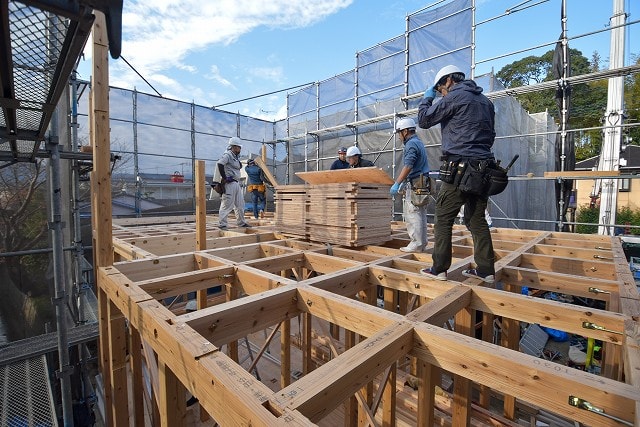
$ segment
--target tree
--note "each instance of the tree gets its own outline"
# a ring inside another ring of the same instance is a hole
[[[0,253],[18,252],[48,247],[47,226],[47,201],[41,160],[33,164],[19,163],[0,169]],[[48,282],[46,272],[49,262],[48,255],[29,255],[25,256],[6,256],[0,258],[0,312],[7,326],[10,340],[23,338],[43,332],[43,323],[51,318],[52,314]]]
[[[640,122],[640,74],[636,73],[627,77],[625,80],[625,110],[626,116],[625,123],[638,125]],[[640,145],[640,127],[638,126],[628,128],[626,135],[634,145]],[[634,55],[634,63],[640,65],[640,55]]]
[[[569,127],[575,129],[587,128],[601,126],[600,122],[606,108],[607,96],[607,90],[606,81],[598,81],[571,86],[571,107],[569,111]],[[553,73],[553,61],[554,51],[550,50],[541,56],[530,56],[514,62],[503,67],[496,75],[506,88],[510,88],[547,81],[555,80]],[[555,89],[551,89],[532,93],[519,95],[518,99],[526,110],[533,112],[548,111],[559,122],[561,117],[555,102]],[[575,139],[576,143],[576,160],[581,160],[598,154],[602,141],[601,131],[596,130],[578,132]],[[593,64],[577,49],[569,49],[572,76],[586,74],[594,70],[594,67],[599,67],[599,63]],[[599,61],[599,56],[596,51],[593,57],[595,61]]]

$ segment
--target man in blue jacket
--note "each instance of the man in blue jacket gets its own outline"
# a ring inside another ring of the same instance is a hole
[[[427,204],[416,206],[412,200],[413,183],[422,176],[427,183],[429,179],[429,169],[426,151],[422,142],[416,134],[416,125],[414,120],[410,118],[402,118],[396,122],[396,132],[404,144],[403,161],[403,166],[390,191],[391,195],[396,195],[402,183],[406,181],[403,208],[407,232],[411,240],[407,246],[399,249],[404,252],[423,252],[427,244]]]
[[[264,173],[261,168],[257,165],[253,159],[249,159],[245,168],[247,175],[247,192],[251,194],[254,218],[259,218],[259,211],[264,211],[266,200],[266,190]]]
[[[330,170],[334,170],[345,169],[349,168],[350,166],[349,162],[346,159],[346,155],[347,151],[346,147],[340,147],[338,151],[338,159],[335,160],[330,167]]]
[[[442,184],[437,197],[434,230],[435,238],[432,267],[421,270],[421,273],[439,280],[446,280],[446,273],[452,262],[452,226],[460,209],[464,204],[469,218],[469,227],[474,243],[474,260],[477,267],[465,270],[461,273],[468,277],[476,277],[487,283],[494,283],[495,268],[494,263],[495,259],[490,231],[484,215],[487,204],[487,196],[466,187],[459,186],[463,181],[470,184],[482,182],[478,177],[464,181],[472,172],[483,169],[484,165],[494,163],[494,157],[491,151],[495,136],[494,124],[495,116],[494,106],[488,98],[482,94],[482,89],[472,80],[465,80],[465,73],[454,65],[447,65],[437,72],[433,86],[427,89],[419,106],[418,118],[420,127],[427,129],[437,124],[441,124],[443,165],[440,170],[440,177]],[[442,95],[442,100],[433,104],[437,91]]]

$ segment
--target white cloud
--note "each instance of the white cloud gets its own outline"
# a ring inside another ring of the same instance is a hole
[[[282,81],[283,77],[283,71],[282,67],[257,67],[249,70],[249,73],[254,76],[262,79],[271,81],[278,82]]]
[[[228,80],[222,76],[219,69],[217,65],[212,65],[209,72],[205,77],[206,78],[214,81],[224,86],[234,88],[233,84]]]
[[[191,65],[184,62],[189,53],[205,50],[208,46],[219,44],[229,45],[244,34],[262,26],[277,28],[298,28],[307,26],[319,21],[351,4],[353,0],[301,0],[293,2],[289,0],[274,0],[266,2],[251,0],[228,0],[212,1],[190,0],[140,0],[125,2],[123,13],[123,31],[122,54],[144,77],[170,69],[181,69],[192,73],[197,70]],[[254,76],[272,80],[280,78],[282,71],[277,68],[255,69]],[[208,77],[226,85],[232,84],[213,68]],[[131,73],[125,73],[117,79],[125,82],[129,76],[134,77]]]

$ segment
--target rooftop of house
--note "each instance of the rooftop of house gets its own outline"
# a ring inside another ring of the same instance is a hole
[[[620,169],[627,170],[640,169],[640,146],[636,145],[629,145],[621,152],[620,159],[626,159],[626,165],[620,167]],[[592,170],[597,166],[600,156],[595,156],[576,163],[575,168],[577,170]]]

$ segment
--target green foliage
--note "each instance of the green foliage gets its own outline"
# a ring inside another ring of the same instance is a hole
[[[629,76],[625,79],[625,112],[627,116],[625,120],[628,123],[636,124],[640,123],[640,73],[636,73]],[[640,145],[640,126],[630,127],[626,132],[626,136],[631,138],[632,144],[636,145]],[[640,56],[635,56],[635,64],[640,65]]]
[[[606,108],[607,98],[607,79],[593,82],[572,85],[569,112],[569,127],[575,129],[588,128],[601,126],[601,121]],[[555,80],[553,69],[553,61],[554,51],[550,50],[541,56],[529,56],[505,66],[495,75],[507,88]],[[558,123],[561,118],[561,113],[556,103],[555,95],[555,89],[551,89],[532,93],[519,95],[518,99],[526,110],[530,112],[548,111]],[[576,160],[578,161],[598,155],[602,142],[602,132],[598,130],[592,130],[575,133]],[[591,63],[578,49],[569,49],[572,76],[587,74],[593,71],[597,71],[600,66],[600,58],[596,51],[593,55]]]
[[[633,211],[628,207],[624,207],[617,211],[616,220],[616,224],[619,224],[623,229],[626,224],[640,226],[640,210]],[[640,235],[640,229],[630,228],[629,230],[625,230],[625,234],[629,233],[635,235]]]
[[[640,210],[633,210],[628,207],[623,207],[617,211],[615,223],[623,230],[625,225],[629,225],[640,226]],[[576,222],[580,223],[597,224],[599,223],[599,219],[600,209],[597,207],[591,208],[587,205],[584,205],[579,208],[576,218]],[[584,234],[596,234],[598,230],[598,225],[586,225],[582,224],[576,226],[576,232]],[[624,230],[625,234],[628,233],[636,235],[640,235],[640,228],[631,228],[628,230]]]
[[[580,206],[580,207],[576,216],[576,222],[580,223],[584,223],[597,224],[599,217],[599,208],[591,208],[587,205]],[[580,224],[576,226],[576,232],[583,234],[593,234],[597,233],[598,229],[598,225],[594,226]]]

